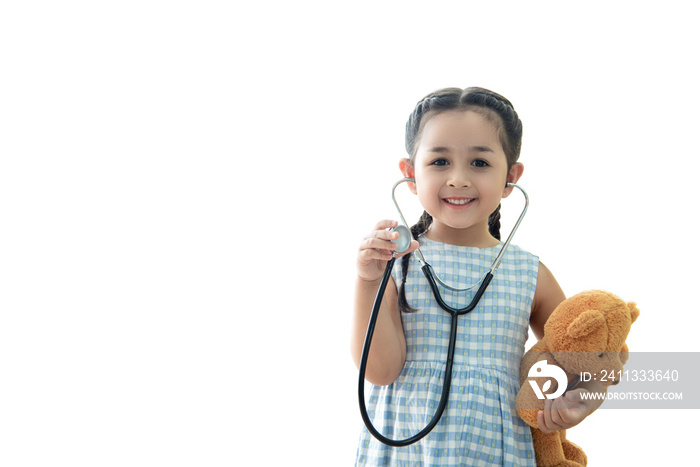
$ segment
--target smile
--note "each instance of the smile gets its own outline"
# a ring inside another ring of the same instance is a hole
[[[474,200],[473,198],[444,198],[443,201],[449,204],[456,205],[460,206],[468,204]]]

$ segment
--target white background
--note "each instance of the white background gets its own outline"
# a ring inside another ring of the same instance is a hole
[[[484,86],[512,100],[524,123],[522,186],[530,192],[531,208],[514,243],[538,254],[555,274],[567,295],[598,287],[637,302],[642,314],[627,340],[632,351],[698,351],[697,249],[698,86],[696,15],[687,2],[487,2],[277,2],[147,1],[4,2],[0,10],[0,269],[0,463],[4,466],[73,465],[352,465],[361,423],[356,402],[356,371],[348,352],[355,253],[361,237],[382,217],[395,217],[389,196],[403,152],[403,126],[415,103],[427,93],[444,86]],[[693,454],[696,410],[599,411],[568,435],[588,453],[590,465],[673,465]],[[514,195],[503,209],[510,211],[521,206]]]

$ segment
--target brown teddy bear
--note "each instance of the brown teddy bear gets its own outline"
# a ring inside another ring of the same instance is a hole
[[[531,428],[537,465],[549,467],[560,466],[585,466],[588,460],[582,449],[565,438],[565,430],[545,434],[538,429],[537,412],[544,409],[546,398],[552,399],[564,393],[567,385],[572,388],[579,380],[580,373],[618,375],[628,357],[628,349],[625,342],[631,326],[640,314],[634,302],[626,302],[609,292],[594,290],[580,293],[565,300],[553,311],[544,327],[544,337],[525,354],[521,363],[520,376],[521,388],[516,398],[516,410]],[[605,386],[619,382],[609,378],[601,383]],[[541,377],[550,377],[545,382]],[[543,388],[538,386],[543,381]]]

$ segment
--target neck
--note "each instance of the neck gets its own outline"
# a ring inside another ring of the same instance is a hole
[[[488,223],[475,225],[465,229],[456,229],[435,221],[425,236],[431,240],[443,243],[459,246],[467,246],[481,248],[487,248],[496,246],[501,243],[488,232]]]

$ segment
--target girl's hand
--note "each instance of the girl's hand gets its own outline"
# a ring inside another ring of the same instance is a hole
[[[582,388],[569,391],[564,395],[555,399],[549,399],[545,400],[545,409],[538,412],[538,428],[544,433],[550,433],[556,431],[568,429],[578,424],[590,414],[593,408],[591,407],[590,400],[583,399],[582,394],[591,392]]]
[[[388,230],[397,226],[399,222],[391,220],[382,220],[376,225],[374,229],[369,235],[365,236],[360,246],[357,263],[358,276],[365,281],[372,282],[380,280],[384,273],[387,263],[391,258],[393,253],[397,248],[397,244],[391,241],[398,238],[398,233]],[[397,258],[409,253],[417,249],[419,245],[416,240],[412,240],[409,249],[405,252],[401,254],[397,254]]]

